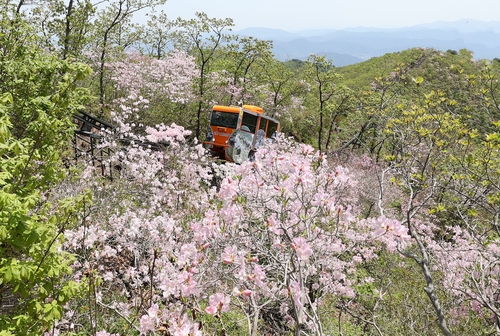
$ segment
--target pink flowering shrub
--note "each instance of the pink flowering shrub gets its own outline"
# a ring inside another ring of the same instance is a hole
[[[341,166],[331,167],[326,158],[309,146],[294,144],[281,138],[277,143],[256,153],[255,162],[248,162],[240,166],[232,165],[221,185],[217,198],[216,214],[210,213],[210,224],[216,226],[217,230],[211,230],[212,239],[208,248],[220,266],[214,266],[206,272],[214,278],[220,279],[217,290],[223,289],[247,317],[248,321],[262,319],[281,328],[284,333],[287,329],[305,328],[308,332],[321,334],[322,322],[317,310],[327,295],[354,297],[356,282],[361,281],[356,275],[356,268],[359,263],[377,258],[377,253],[385,244],[378,244],[377,240],[392,244],[409,239],[404,227],[397,221],[384,217],[360,220],[356,201],[355,188],[356,184],[348,170]],[[194,229],[204,231],[207,219]],[[255,333],[256,325],[248,324],[249,333]],[[281,321],[271,320],[276,316],[281,316]]]
[[[92,189],[93,203],[87,205],[81,224],[65,232],[66,241],[64,248],[78,256],[73,266],[75,281],[88,283],[88,302],[74,302],[68,308],[75,312],[66,322],[75,325],[89,325],[94,332],[115,332],[123,321],[140,334],[168,333],[174,335],[200,334],[212,330],[201,323],[205,317],[219,321],[224,330],[224,315],[236,312],[239,317],[244,316],[249,334],[258,334],[260,320],[281,332],[300,330],[307,333],[323,334],[323,322],[319,312],[324,300],[329,297],[356,298],[356,285],[370,280],[357,272],[363,263],[376,259],[380,251],[387,248],[391,251],[409,239],[405,227],[398,221],[384,216],[366,217],[357,196],[358,183],[348,168],[330,164],[326,157],[309,146],[297,144],[281,137],[274,143],[256,153],[255,160],[241,165],[212,163],[200,143],[186,141],[191,132],[176,124],[145,127],[140,135],[134,132],[134,121],[141,108],[147,108],[147,98],[133,95],[123,101],[112,114],[116,129],[101,146],[107,146],[113,154],[105,163],[113,169],[112,180],[104,179],[87,167],[81,187]],[[223,181],[217,185],[212,182],[218,179]]]
[[[107,65],[112,73],[112,77],[117,89],[123,91],[125,96],[142,96],[151,99],[154,97],[164,97],[170,101],[177,103],[185,103],[194,97],[191,93],[192,80],[197,74],[197,67],[193,58],[181,50],[175,50],[163,59],[158,59],[142,55],[136,52],[129,53],[123,61],[112,62]]]
[[[500,314],[498,306],[500,299],[498,291],[500,278],[500,269],[499,260],[500,246],[497,240],[485,241],[476,233],[466,230],[458,225],[447,227],[445,231],[448,239],[432,239],[428,237],[437,236],[440,228],[430,223],[420,223],[418,224],[432,230],[432,235],[425,237],[425,243],[434,260],[433,271],[443,276],[441,285],[445,288],[450,300],[457,303],[450,312],[455,317],[449,321],[453,324],[472,313],[489,321],[494,321]]]
[[[147,127],[144,135],[137,135],[131,131],[134,111],[126,108],[114,113],[117,130],[104,145],[114,153],[107,163],[114,169],[112,181],[99,177],[99,171],[92,172],[89,167],[82,182],[93,191],[93,204],[89,204],[81,225],[66,232],[65,248],[79,256],[73,267],[75,280],[89,283],[92,303],[87,310],[80,311],[81,303],[75,301],[73,323],[83,325],[98,325],[108,331],[116,330],[114,319],[123,320],[139,333],[146,335],[163,329],[173,335],[198,334],[198,324],[191,319],[191,309],[203,310],[199,305],[206,299],[203,282],[199,279],[205,268],[204,255],[205,246],[194,239],[193,224],[202,220],[214,191],[210,187],[212,175],[210,166],[201,144],[188,143],[186,137],[191,133],[178,125]],[[126,106],[134,106],[133,100]]]
[[[322,333],[322,325],[319,310],[324,298],[331,295],[349,298],[356,297],[356,284],[366,280],[357,276],[357,267],[363,262],[376,259],[379,250],[408,238],[399,222],[384,217],[359,219],[360,210],[356,202],[356,183],[347,169],[341,166],[331,167],[326,158],[309,146],[295,144],[281,138],[274,144],[258,152],[254,161],[242,165],[210,163],[200,145],[186,143],[185,137],[190,133],[177,125],[148,127],[144,136],[135,135],[129,127],[134,112],[115,114],[118,133],[106,144],[115,152],[109,163],[118,168],[112,181],[103,182],[88,171],[86,180],[94,195],[94,200],[80,226],[66,232],[65,248],[80,257],[73,266],[75,280],[88,282],[92,292],[90,313],[73,314],[74,324],[84,317],[97,326],[101,315],[123,319],[140,334],[153,334],[163,330],[175,335],[199,334],[203,329],[201,319],[204,314],[219,317],[233,310],[246,317],[248,333],[257,334],[259,319],[285,332],[297,328],[312,333]],[[214,174],[224,177],[219,187],[211,185]],[[129,141],[125,148],[118,139],[125,135]]]
[[[137,133],[143,132],[145,125],[152,126],[161,123],[169,124],[176,123],[185,127],[191,125],[194,117],[188,106],[196,100],[196,95],[193,91],[193,83],[198,73],[196,64],[193,58],[181,50],[174,50],[162,59],[158,59],[142,55],[136,52],[127,53],[125,59],[107,64],[107,69],[114,88],[107,98],[107,104],[111,107],[111,112],[120,114],[127,113],[130,109],[134,114],[134,118],[130,129]]]

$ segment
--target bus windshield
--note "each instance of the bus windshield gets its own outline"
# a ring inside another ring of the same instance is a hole
[[[217,111],[213,111],[211,115],[211,119],[210,124],[213,126],[218,126],[232,128],[236,128],[237,126],[239,115],[238,113],[225,112]]]

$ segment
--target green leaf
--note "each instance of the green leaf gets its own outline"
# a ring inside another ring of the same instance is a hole
[[[52,320],[57,320],[61,318],[62,316],[62,307],[58,304],[57,300],[52,300],[49,304],[45,304],[43,310],[43,311],[46,315],[46,317],[49,321]]]
[[[12,275],[11,268],[7,267],[7,268],[2,269],[3,277],[3,282],[5,283],[9,283],[12,279]]]
[[[7,228],[4,225],[0,225],[0,240],[3,241],[8,240],[6,239],[10,236],[9,235]]]

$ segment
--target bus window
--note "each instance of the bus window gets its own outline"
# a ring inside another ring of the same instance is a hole
[[[260,130],[264,130],[265,132],[267,124],[267,120],[263,118],[262,117],[260,123],[259,128]]]
[[[270,120],[269,119],[267,133],[266,132],[266,137],[269,138],[273,137],[273,134],[274,136],[276,132],[278,127],[278,124]]]
[[[243,114],[242,127],[247,126],[250,132],[250,133],[255,134],[258,118],[259,117],[246,112]]]
[[[231,128],[235,128],[237,127],[238,117],[239,117],[238,113],[224,112],[217,111],[213,111],[211,117],[211,125],[214,126],[226,127]]]

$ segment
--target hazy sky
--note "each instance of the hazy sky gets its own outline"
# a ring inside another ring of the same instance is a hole
[[[181,17],[185,19],[193,18],[196,11],[206,13],[209,17],[218,19],[233,18],[235,26],[234,31],[249,27],[260,27],[281,29],[289,31],[322,28],[372,27],[383,28],[393,28],[440,21],[454,21],[462,19],[472,19],[484,21],[500,21],[500,0],[345,0],[176,0],[168,0],[162,8],[170,19]]]

